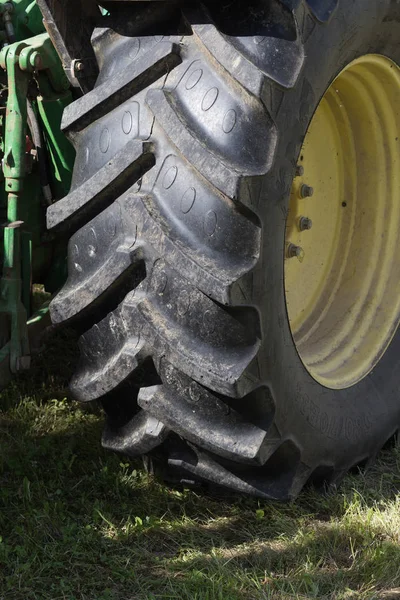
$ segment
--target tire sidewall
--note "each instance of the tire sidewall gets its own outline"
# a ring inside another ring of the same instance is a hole
[[[334,390],[323,387],[309,375],[297,353],[290,330],[286,308],[284,285],[284,253],[285,225],[294,171],[305,134],[320,100],[331,83],[344,67],[360,56],[371,53],[384,55],[400,65],[400,46],[398,42],[400,26],[399,9],[387,0],[356,0],[352,2],[341,1],[329,22],[321,25],[308,14],[298,16],[300,29],[306,38],[304,66],[296,86],[291,90],[285,92],[278,111],[274,118],[279,134],[279,139],[274,167],[265,179],[259,198],[259,212],[263,227],[263,250],[253,291],[261,316],[264,342],[258,358],[258,366],[263,379],[270,388],[276,407],[276,424],[283,438],[290,437],[302,450],[302,461],[311,466],[324,463],[346,468],[375,453],[397,429],[400,418],[398,375],[400,371],[400,332],[397,332],[385,354],[370,374],[357,384],[344,390]]]

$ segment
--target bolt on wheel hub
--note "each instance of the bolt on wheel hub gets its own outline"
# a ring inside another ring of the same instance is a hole
[[[400,262],[399,258],[400,226],[400,68],[387,58],[379,55],[366,55],[349,64],[339,75],[326,92],[317,109],[306,135],[293,184],[286,227],[285,262],[285,287],[287,308],[292,335],[302,362],[315,380],[331,389],[343,389],[357,383],[371,371],[383,355],[398,326],[400,314]]]

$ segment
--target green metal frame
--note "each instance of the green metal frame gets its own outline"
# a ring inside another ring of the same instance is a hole
[[[0,351],[0,365],[9,355],[10,372],[15,373],[30,366],[30,353],[28,329],[29,317],[36,325],[38,316],[31,316],[31,297],[32,277],[39,263],[41,275],[53,282],[54,287],[63,281],[54,282],[61,273],[62,278],[66,269],[60,269],[65,253],[65,244],[56,240],[51,243],[45,238],[45,208],[49,198],[44,198],[37,175],[29,172],[27,161],[27,150],[28,122],[27,99],[33,82],[36,92],[32,104],[43,134],[50,167],[52,196],[54,201],[68,193],[74,158],[74,150],[59,129],[64,107],[72,101],[70,85],[49,36],[44,31],[40,12],[35,2],[24,0],[10,2],[0,1],[0,15],[4,28],[0,30],[0,42],[26,36],[30,32],[38,34],[4,46],[0,53],[0,66],[7,74],[7,98],[6,114],[1,117],[4,135],[0,142],[3,147],[4,158],[2,163],[5,188],[0,193],[0,203],[6,210],[6,221],[3,227],[3,252],[2,276],[0,282],[0,314],[5,315],[9,326],[9,341]]]

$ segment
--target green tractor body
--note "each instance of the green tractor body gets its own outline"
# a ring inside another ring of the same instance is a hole
[[[2,216],[2,269],[0,311],[2,323],[0,361],[5,384],[10,375],[30,367],[29,329],[36,331],[38,322],[46,315],[46,308],[34,314],[31,298],[33,284],[40,281],[51,292],[55,292],[65,278],[65,242],[49,239],[46,232],[45,207],[67,194],[70,185],[75,151],[59,130],[63,110],[72,100],[70,85],[52,43],[44,29],[42,16],[36,2],[1,2],[3,47],[0,60],[2,69],[1,98],[2,107],[1,120],[2,189],[0,200]]]

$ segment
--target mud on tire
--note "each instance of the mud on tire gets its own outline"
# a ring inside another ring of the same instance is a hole
[[[180,479],[220,485],[230,489],[267,498],[294,498],[308,480],[336,483],[350,467],[373,456],[399,426],[398,376],[400,361],[398,334],[372,374],[350,389],[330,390],[313,381],[298,357],[289,328],[283,286],[284,226],[291,186],[301,145],[314,111],[331,80],[355,57],[370,52],[383,53],[399,63],[399,9],[385,0],[259,0],[165,6],[158,1],[138,10],[133,4],[119,3],[92,38],[101,73],[94,89],[65,110],[62,127],[78,151],[71,193],[48,210],[48,228],[74,232],[69,243],[69,278],[51,306],[53,323],[78,322],[86,329],[80,340],[81,361],[71,385],[74,396],[83,401],[101,399],[108,417],[102,444],[132,456],[157,452],[169,473]]]

